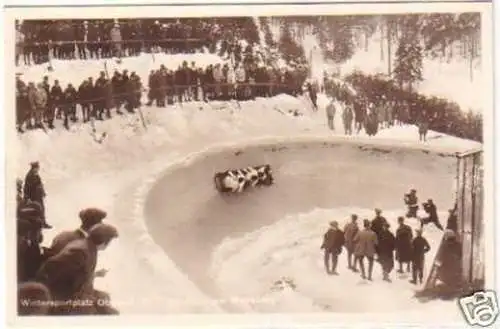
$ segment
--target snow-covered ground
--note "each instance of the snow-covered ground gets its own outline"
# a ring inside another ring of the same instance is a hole
[[[116,116],[111,120],[96,123],[97,133],[107,132],[107,137],[101,145],[93,140],[89,125],[74,125],[70,132],[59,128],[46,134],[40,131],[28,132],[15,138],[19,157],[8,159],[16,162],[17,175],[22,177],[31,161],[38,160],[41,164],[41,174],[46,187],[48,220],[55,227],[45,235],[48,242],[58,231],[74,228],[79,225],[77,214],[82,207],[97,206],[109,211],[107,221],[118,227],[121,237],[99,256],[99,266],[110,270],[105,278],[96,279],[96,286],[110,293],[114,302],[123,314],[159,314],[213,312],[223,311],[182,272],[179,267],[153,244],[149,232],[132,215],[134,206],[142,201],[136,199],[137,189],[149,175],[190,153],[221,143],[238,143],[262,136],[290,137],[304,136],[332,136],[325,123],[324,105],[327,99],[321,95],[319,113],[312,113],[306,100],[282,95],[273,98],[242,102],[195,102],[163,108],[142,108],[148,125],[144,130],[137,115]],[[285,292],[281,301],[289,303],[267,311],[291,309],[309,312],[330,308],[346,311],[358,301],[349,298],[340,307],[337,299],[346,297],[346,291],[330,297],[339,283],[333,283],[336,278],[324,277],[320,264],[321,256],[317,244],[317,237],[324,228],[325,223],[333,216],[341,220],[350,212],[359,210],[353,208],[319,209],[307,214],[296,214],[272,225],[222,243],[213,256],[214,264],[219,264],[213,273],[216,278],[227,290],[235,287],[231,273],[253,274],[266,280],[249,282],[249,287],[259,293],[269,284],[269,273],[297,273],[297,263],[286,261],[292,256],[311,265],[300,267],[301,274],[293,278],[302,294]],[[99,61],[81,62],[61,62],[54,63],[54,74],[62,83],[79,81],[102,70],[103,63]],[[178,64],[175,59],[165,55],[161,60],[143,57],[124,59],[120,66],[130,71],[134,70],[144,79],[150,69],[163,63],[174,67]],[[408,303],[406,309],[421,309],[409,297],[408,289],[401,295],[392,292],[378,291],[381,286],[362,286],[356,277],[347,274],[345,285],[353,285],[360,289],[360,294],[390,293],[398,304]],[[374,139],[384,140],[389,144],[393,138],[413,145],[417,139],[416,127],[403,126],[381,131]],[[476,147],[477,143],[430,132],[427,147]],[[272,240],[275,235],[293,235],[301,242],[287,251],[282,242]],[[24,71],[25,80],[38,80],[47,73],[42,68],[32,67]],[[219,58],[199,55],[191,58],[185,55],[177,60],[216,62]],[[435,302],[421,308],[425,312],[434,307],[451,307],[449,303]],[[322,286],[331,279],[333,284],[327,288],[318,288],[317,284]],[[296,110],[305,114],[297,117],[288,112]],[[336,119],[336,131],[341,132],[340,118]],[[364,140],[369,138],[361,135],[346,138]],[[273,260],[269,265],[262,265],[267,257]],[[373,312],[385,310],[381,305]],[[311,218],[316,220],[313,224],[307,225]],[[368,210],[359,208],[360,215]],[[112,69],[108,60],[108,71]],[[242,289],[241,294],[250,293]]]
[[[413,295],[415,288],[408,282],[411,278],[411,273],[398,274],[394,271],[392,275],[392,283],[383,282],[380,264],[374,263],[374,283],[361,279],[359,273],[354,273],[347,269],[346,250],[339,257],[338,271],[340,276],[330,276],[325,273],[322,254],[319,246],[330,221],[337,219],[341,227],[348,223],[350,214],[355,213],[362,218],[373,218],[373,210],[352,207],[333,209],[314,209],[310,212],[287,216],[276,223],[257,230],[238,238],[227,238],[213,254],[212,273],[214,279],[227,293],[245,300],[252,298],[257,302],[253,304],[243,304],[251,312],[323,312],[356,313],[427,312],[433,308],[438,307],[442,313],[438,317],[459,316],[454,302],[437,301],[425,305],[416,300]],[[433,226],[426,230],[426,238],[430,241],[432,250],[427,256],[427,271],[436,252],[441,234]],[[384,212],[394,230],[398,226],[395,219],[401,214],[401,210]],[[408,220],[408,224],[416,228],[415,221]],[[440,215],[445,218],[446,212]]]

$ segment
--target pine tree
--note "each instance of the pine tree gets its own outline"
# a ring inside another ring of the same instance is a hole
[[[400,86],[402,87],[406,84],[410,92],[412,91],[412,86],[416,83],[423,80],[423,61],[422,48],[419,43],[419,39],[407,37],[401,38],[396,53],[396,63],[393,74],[395,80],[399,82]]]
[[[293,62],[305,62],[305,57],[304,50],[301,46],[297,44],[292,35],[289,23],[284,23],[283,30],[280,38],[278,47],[284,58],[287,63]]]
[[[335,41],[332,55],[332,59],[337,63],[343,63],[349,59],[353,56],[355,51],[355,47],[352,30],[348,26],[344,26],[338,30]]]
[[[274,48],[276,45],[276,43],[273,38],[269,24],[268,19],[265,17],[261,17],[260,19],[259,17],[261,28],[263,29],[264,33],[265,44],[269,47]]]

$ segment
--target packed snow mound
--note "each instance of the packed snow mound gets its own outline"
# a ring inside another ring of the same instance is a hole
[[[166,108],[146,107],[142,109],[147,127],[143,127],[139,114],[115,115],[112,120],[95,121],[96,137],[107,134],[102,143],[96,143],[91,124],[76,123],[69,132],[61,127],[51,131],[33,130],[19,135],[16,141],[19,152],[19,162],[27,166],[32,161],[39,161],[42,165],[42,173],[46,179],[55,179],[72,178],[76,175],[86,175],[96,172],[125,169],[128,164],[138,160],[149,161],[158,156],[158,151],[168,145],[172,147],[182,147],[182,145],[193,145],[193,150],[202,147],[206,141],[220,142],[243,136],[289,133],[300,131],[325,130],[322,116],[312,116],[304,100],[283,94],[270,98],[258,98],[254,101],[240,102],[233,101],[195,102],[174,105]],[[23,175],[25,167],[21,165],[18,169],[18,175]],[[58,149],[61,154],[54,154]]]

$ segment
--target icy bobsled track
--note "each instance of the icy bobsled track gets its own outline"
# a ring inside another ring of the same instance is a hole
[[[403,195],[411,188],[416,188],[421,202],[431,197],[440,209],[442,223],[446,221],[444,214],[453,202],[452,186],[455,170],[455,157],[434,151],[420,149],[406,145],[394,145],[392,141],[358,141],[342,139],[312,140],[297,142],[272,142],[240,148],[234,147],[221,151],[207,153],[165,172],[156,182],[148,193],[144,211],[147,227],[154,240],[190,279],[204,292],[215,299],[240,297],[244,300],[255,299],[255,304],[242,303],[228,307],[228,311],[259,312],[314,312],[318,311],[353,312],[419,311],[421,304],[411,298],[416,287],[410,284],[408,274],[392,273],[393,284],[382,281],[380,266],[375,262],[373,282],[363,282],[358,274],[347,270],[345,250],[339,257],[338,276],[328,276],[323,269],[323,254],[319,247],[329,221],[336,220],[343,226],[352,212],[360,215],[360,226],[363,218],[373,219],[373,207],[381,208],[389,221],[393,232],[397,229],[396,216],[405,214]],[[276,182],[271,186],[235,195],[221,195],[214,187],[212,180],[215,172],[232,168],[238,168],[263,163],[270,164]],[[424,233],[434,250],[427,258],[427,271],[441,235],[435,227],[427,227]],[[416,220],[407,219],[407,223],[416,228]]]

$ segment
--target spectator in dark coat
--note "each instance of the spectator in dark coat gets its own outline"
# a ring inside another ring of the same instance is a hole
[[[416,218],[417,216],[417,212],[419,207],[418,204],[418,200],[415,189],[411,189],[409,193],[404,195],[404,201],[408,208],[408,211],[406,215],[407,218]]]
[[[104,250],[114,238],[118,237],[117,231],[113,226],[105,224],[97,224],[90,230],[87,238],[75,240],[69,243],[56,255],[49,258],[41,267],[37,274],[38,280],[49,288],[54,301],[63,301],[67,300],[80,301],[79,305],[68,305],[64,303],[60,305],[56,305],[51,309],[51,314],[58,315],[99,314],[103,306],[102,299],[98,304],[97,300],[100,299],[102,294],[94,290],[93,283],[95,276],[95,269],[97,262],[97,254],[99,250]]]
[[[374,257],[376,252],[376,248],[378,244],[378,240],[377,236],[370,227],[370,222],[367,218],[363,222],[364,228],[356,234],[354,239],[355,247],[355,252],[356,261],[360,263],[361,275],[364,280],[366,278],[371,281],[372,277]],[[368,276],[366,275],[364,263],[365,256],[368,260]]]
[[[83,81],[80,85],[78,89],[78,99],[81,106],[82,115],[82,119],[84,123],[89,122],[92,111],[92,90],[93,86],[90,78]]]
[[[42,241],[41,229],[42,223],[40,219],[31,214],[24,214],[23,217],[17,220],[17,278],[19,283],[31,280],[35,278],[37,272],[43,261],[42,251],[40,245]]]
[[[96,208],[87,208],[79,211],[79,217],[81,221],[81,225],[78,229],[69,231],[63,231],[56,235],[53,240],[51,245],[48,251],[51,255],[55,255],[61,251],[66,245],[72,241],[86,238],[91,228],[98,224],[102,223],[103,219],[107,216],[106,212],[100,209]]]
[[[375,209],[375,218],[372,220],[371,225],[371,230],[378,236],[380,232],[383,228],[383,225],[388,222],[387,221],[386,218],[381,215],[382,211],[379,209]]]
[[[461,278],[462,250],[462,246],[457,237],[456,233],[450,230],[446,230],[444,234],[441,249],[441,265],[438,271],[438,279],[445,285],[453,290],[459,287],[462,281]]]
[[[443,231],[444,229],[440,223],[439,221],[439,217],[438,217],[436,205],[434,204],[432,199],[428,199],[427,203],[423,203],[423,206],[424,210],[428,215],[427,217],[423,218],[422,217],[421,224],[422,228],[424,224],[434,223],[437,228]]]
[[[358,216],[355,214],[351,214],[351,222],[345,225],[344,230],[344,236],[346,251],[347,249],[348,268],[355,272],[357,272],[355,259],[354,261],[353,256],[355,248],[355,244],[354,239],[359,230],[357,222]]]
[[[456,233],[458,229],[458,223],[457,208],[457,204],[454,205],[456,206],[452,209],[449,209],[449,215],[447,221],[446,229],[449,230],[450,230]]]
[[[413,284],[417,284],[417,278],[420,284],[423,280],[423,275],[425,259],[425,254],[430,250],[430,246],[428,242],[422,235],[422,229],[417,229],[416,232],[416,237],[413,239],[412,246],[413,253],[412,258],[412,279],[410,282]]]
[[[48,229],[52,228],[46,221],[45,214],[44,199],[46,195],[43,184],[41,178],[39,174],[39,162],[33,162],[30,169],[27,174],[24,181],[24,199],[33,201],[39,203],[42,208],[42,213],[41,218],[43,221],[43,227]]]
[[[394,259],[395,239],[394,235],[389,230],[390,225],[388,223],[384,223],[382,229],[379,234],[378,239],[377,252],[378,256],[378,260],[381,265],[383,273],[383,280],[390,282],[389,274],[390,274],[394,267]]]
[[[51,107],[52,105],[51,111],[54,111],[57,119],[60,119],[62,115],[62,107],[64,102],[63,95],[63,91],[60,85],[58,80],[55,80],[50,92]]]
[[[410,266],[412,259],[412,245],[413,235],[411,227],[404,223],[404,217],[398,217],[398,222],[399,226],[396,232],[396,258],[399,263],[398,273],[403,273],[403,264],[407,264],[406,271],[410,273]]]
[[[323,242],[320,248],[324,250],[324,262],[325,268],[327,273],[336,275],[338,274],[336,270],[338,261],[338,256],[341,252],[344,244],[344,233],[340,230],[338,226],[338,222],[332,221],[328,230],[324,235]],[[331,258],[332,267],[330,270],[329,262]]]
[[[69,129],[69,118],[73,122],[77,121],[76,115],[76,111],[77,91],[70,82],[64,92],[63,99],[63,103],[61,106],[63,112],[64,118],[64,125],[66,129]]]

